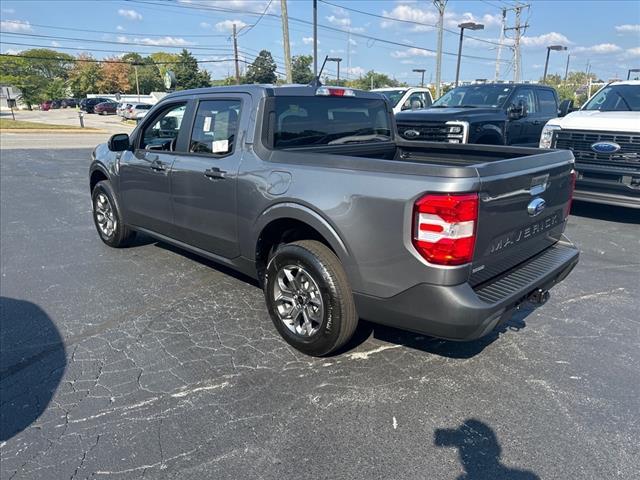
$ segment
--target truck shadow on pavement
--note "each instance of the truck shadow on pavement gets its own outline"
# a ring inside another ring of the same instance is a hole
[[[0,297],[0,442],[7,440],[28,427],[41,416],[47,407],[60,383],[66,367],[66,353],[63,340],[57,328],[47,314],[38,306],[30,302],[6,297]]]
[[[460,359],[467,359],[475,356],[482,352],[486,347],[495,341],[503,334],[510,332],[518,332],[526,327],[525,318],[536,309],[526,306],[515,312],[511,318],[499,326],[487,335],[474,341],[460,342],[445,340],[427,336],[391,327],[376,324],[360,319],[359,325],[352,339],[341,349],[337,351],[335,355],[343,354],[352,350],[371,338],[398,345],[449,358]]]
[[[466,472],[459,476],[457,480],[539,480],[540,476],[530,471],[517,469],[508,467],[500,463],[501,447],[495,433],[486,423],[473,418],[465,420],[457,429],[437,429],[434,433],[434,443],[436,447],[450,447],[458,449],[460,460]]]

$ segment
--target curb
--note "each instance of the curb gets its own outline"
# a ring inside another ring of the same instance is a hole
[[[0,129],[0,133],[23,133],[27,134],[36,133],[60,133],[69,134],[73,133],[88,134],[95,134],[110,133],[106,130],[96,129],[63,129],[6,129],[2,128],[4,129]]]

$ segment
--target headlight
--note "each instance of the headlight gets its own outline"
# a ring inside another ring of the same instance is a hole
[[[561,127],[557,125],[552,125],[546,124],[542,131],[540,140],[539,144],[539,148],[551,148],[552,141],[554,132],[561,129]]]

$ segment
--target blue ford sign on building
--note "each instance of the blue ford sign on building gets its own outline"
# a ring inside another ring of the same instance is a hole
[[[609,154],[617,152],[621,147],[617,143],[611,142],[598,142],[591,145],[591,148],[594,152],[604,154]]]

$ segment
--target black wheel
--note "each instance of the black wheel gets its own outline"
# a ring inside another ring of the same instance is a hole
[[[117,204],[113,190],[109,181],[105,180],[97,183],[92,192],[93,217],[96,228],[103,242],[109,246],[117,248],[127,246],[136,234],[124,224],[119,208]]]
[[[333,252],[320,242],[307,240],[280,245],[268,262],[264,284],[264,290],[268,309],[275,327],[285,340],[295,348],[308,355],[321,356],[329,354],[345,344],[351,337],[355,330],[358,320],[352,293],[345,273],[339,260]]]

